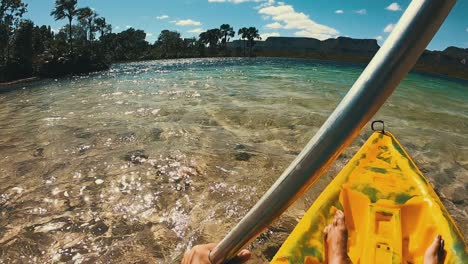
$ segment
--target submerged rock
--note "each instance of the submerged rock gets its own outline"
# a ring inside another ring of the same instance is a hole
[[[31,160],[32,161],[28,160],[24,161],[17,163],[17,171],[16,169],[17,176],[24,176],[32,171],[36,163]]]
[[[80,132],[78,132],[74,134],[76,138],[84,139],[88,139],[92,137],[93,137],[93,133],[88,132],[84,131]]]
[[[144,150],[136,150],[128,153],[124,156],[124,160],[131,162],[135,164],[140,164],[144,162],[148,159],[148,155],[146,155]]]
[[[124,142],[132,142],[136,140],[137,138],[136,133],[134,132],[128,132],[120,134],[118,136],[119,141]]]
[[[249,159],[255,155],[245,152],[239,152],[235,154],[235,159],[239,161],[246,161],[251,160]]]
[[[98,221],[95,225],[91,227],[91,233],[97,236],[103,235],[104,234],[108,231],[109,227],[102,221]]]
[[[245,145],[241,144],[236,144],[234,148],[236,150],[243,150],[247,148]]]
[[[164,131],[162,129],[158,128],[153,128],[150,133],[151,137],[151,139],[155,141],[159,141],[162,140],[161,137],[161,135]]]
[[[85,154],[91,147],[90,145],[81,145],[77,147],[78,151],[78,154],[81,155]]]
[[[466,191],[463,187],[459,187],[455,189],[452,196],[452,200],[454,204],[456,204],[460,205],[465,203],[466,195]]]
[[[95,184],[99,185],[105,182],[103,181],[105,180],[100,179],[96,179],[95,182]]]
[[[43,157],[44,148],[38,148],[34,150],[33,155],[35,157]]]

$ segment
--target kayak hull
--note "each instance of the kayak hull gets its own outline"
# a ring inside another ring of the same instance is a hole
[[[338,208],[345,213],[345,219],[348,231],[348,254],[353,263],[422,263],[424,253],[437,234],[442,235],[447,253],[445,263],[468,263],[467,248],[460,231],[426,178],[421,172],[396,138],[390,132],[375,132],[321,194],[306,213],[270,263],[323,263],[325,256],[323,230],[332,220],[334,214]]]

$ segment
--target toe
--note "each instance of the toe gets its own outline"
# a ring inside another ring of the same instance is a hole
[[[440,236],[438,236],[440,235],[436,236],[430,246],[428,247],[426,252],[433,255],[437,252],[440,246]]]
[[[441,237],[438,249],[438,256],[443,256],[445,251],[444,249],[445,243],[445,242]]]
[[[344,225],[345,221],[344,215],[340,216],[337,218],[337,223],[340,225]]]

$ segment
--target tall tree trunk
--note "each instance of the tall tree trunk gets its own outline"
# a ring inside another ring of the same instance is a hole
[[[227,52],[227,34],[225,34],[224,40],[225,48],[225,52]]]
[[[244,58],[246,55],[246,42],[247,41],[243,40],[244,44],[243,42],[244,45],[243,54]]]
[[[10,36],[8,36],[7,39],[6,52],[7,50],[6,60],[6,64],[8,65],[10,61]]]
[[[69,19],[69,34],[70,50],[70,54],[73,55],[73,48],[72,33],[72,21],[73,17],[70,16]]]
[[[5,53],[6,47],[3,47],[3,45],[0,49],[0,64],[5,64]]]
[[[10,27],[8,25],[7,31],[8,29],[6,36],[6,59],[5,61],[7,66],[10,62],[10,39],[12,35]]]
[[[92,25],[92,21],[91,19],[88,21],[89,25],[89,40],[90,44],[92,43],[93,39]]]

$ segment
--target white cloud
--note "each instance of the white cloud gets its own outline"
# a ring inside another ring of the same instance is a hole
[[[466,32],[468,32],[468,26],[466,29]]]
[[[265,0],[264,2],[259,5],[255,7],[255,9],[259,9],[274,5],[275,4],[275,0]],[[285,4],[281,2],[280,2],[277,4]]]
[[[170,22],[176,24],[174,25],[183,26],[200,26],[201,24],[201,22],[192,20],[193,19],[187,19],[183,20],[175,20]]]
[[[386,7],[385,9],[391,11],[400,11],[402,10],[401,7],[398,3],[394,2],[393,3]]]
[[[237,4],[247,2],[262,2],[266,0],[208,0],[208,2],[213,3],[225,3],[225,2]]]
[[[383,36],[380,35],[374,38],[379,42],[383,41],[384,37],[383,39]]]
[[[269,16],[263,15],[262,18],[264,20],[268,20],[272,18]]]
[[[342,14],[345,12],[342,10],[336,10],[335,13],[338,14]]]
[[[268,39],[270,37],[279,37],[280,35],[280,33],[276,32],[271,32],[269,33],[265,33],[260,35],[261,39],[264,40]]]
[[[366,15],[367,14],[367,10],[365,9],[359,9],[361,10],[356,10],[355,13],[362,15]]]
[[[394,24],[388,24],[384,29],[383,31],[387,33],[388,33],[392,32],[395,26]]]
[[[133,26],[127,25],[126,26],[127,30],[128,29],[132,27]]]
[[[162,16],[157,16],[156,19],[161,20],[167,19],[170,17],[167,15],[160,15]]]
[[[202,32],[203,32],[205,31],[201,28],[197,28],[193,29],[186,32],[193,33],[198,33],[198,34]]]
[[[298,36],[303,36],[316,38],[322,40],[338,36],[339,32],[335,29],[325,25],[319,24],[309,18],[309,16],[301,12],[295,11],[293,6],[278,3],[278,5],[274,6],[270,6],[259,9],[259,14],[271,16],[272,20],[282,24],[282,29],[296,30],[300,30],[294,34]]]
[[[152,33],[146,33],[146,38],[144,38],[148,41],[153,35]]]
[[[265,28],[276,29],[284,28],[283,27],[283,25],[279,24],[281,23],[275,22],[273,23],[272,23],[265,25]]]

